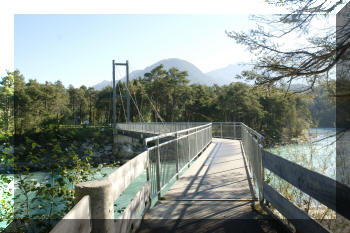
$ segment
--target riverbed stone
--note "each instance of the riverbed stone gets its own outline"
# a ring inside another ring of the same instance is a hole
[[[133,146],[130,144],[127,144],[123,145],[120,152],[121,156],[121,157],[126,158],[132,157],[134,154]]]

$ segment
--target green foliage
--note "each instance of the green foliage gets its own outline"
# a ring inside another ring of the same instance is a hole
[[[91,138],[91,145],[103,143],[111,133],[110,129],[100,132],[90,128],[68,129],[60,128],[59,124],[81,124],[88,118],[90,124],[106,125],[112,123],[112,88],[108,87],[100,91],[85,87],[75,88],[71,85],[67,90],[60,82],[40,84],[34,80],[26,82],[18,70],[3,78],[0,84],[1,96],[0,104],[1,124],[0,140],[3,144],[0,157],[0,164],[14,168],[14,179],[4,174],[0,175],[0,184],[6,195],[14,195],[15,202],[2,199],[0,221],[18,219],[12,226],[17,233],[26,230],[34,232],[45,232],[55,224],[55,220],[63,217],[74,204],[74,185],[90,179],[93,171],[90,162],[91,149],[81,155],[73,142],[84,142],[87,138]],[[309,109],[312,104],[319,102],[318,95],[314,98],[303,94],[291,94],[282,89],[250,86],[242,83],[234,83],[224,86],[209,86],[195,84],[189,85],[186,72],[173,68],[167,70],[161,65],[146,74],[144,79],[140,78],[130,81],[131,107],[132,121],[143,121],[147,122],[164,121],[174,122],[179,121],[214,121],[236,122],[241,121],[265,135],[265,143],[269,145],[286,142],[298,136],[309,127],[311,120]],[[125,96],[127,92],[125,83],[118,82],[117,121],[122,122],[126,120],[125,111]],[[33,173],[33,169],[41,171],[48,171],[50,175],[39,181]],[[8,189],[15,180],[15,190]],[[31,225],[29,220],[35,220]],[[16,141],[15,147],[11,142]]]
[[[311,102],[308,96],[299,94],[291,95],[284,90],[271,87],[254,87],[241,83],[232,83],[226,86],[219,86],[215,85],[211,87],[196,84],[188,85],[187,72],[172,68],[167,70],[161,65],[146,73],[144,78],[135,79],[130,82],[131,105],[131,121],[154,122],[165,121],[169,122],[184,121],[241,121],[262,133],[266,138],[266,143],[270,144],[277,143],[282,143],[300,135],[304,129],[309,128],[310,118],[308,107],[312,110],[312,116],[317,118],[321,115],[315,111],[319,102],[324,103],[325,96],[320,97],[317,91]],[[83,124],[87,119],[89,124],[112,125],[112,87],[107,87],[100,91],[85,87],[75,88],[71,85],[67,90],[59,81],[53,84],[48,82],[41,84],[32,79],[25,83],[24,78],[17,70],[2,79],[1,84],[3,100],[1,108],[2,117],[0,123],[4,132],[12,129],[17,136],[25,134],[38,132],[44,135],[45,130],[56,128],[61,124]],[[127,91],[125,84],[119,81],[117,87],[117,122],[126,121],[126,103],[125,98]],[[13,92],[13,83],[15,83],[15,96]],[[5,105],[12,101],[14,105]],[[15,122],[11,126],[11,119]]]
[[[3,77],[0,83],[0,132],[2,132],[7,133],[12,131],[14,126],[13,123],[14,118],[13,117],[13,107],[12,107],[14,99],[14,74],[13,74],[9,72],[8,71],[7,76]]]
[[[17,145],[12,149],[9,143],[5,143],[5,146],[0,155],[1,164],[12,167],[14,174],[12,178],[5,174],[0,174],[0,185],[3,190],[2,196],[13,196],[13,200],[9,199],[5,199],[1,201],[1,208],[0,221],[13,222],[7,229],[11,232],[47,232],[51,229],[58,219],[61,219],[74,205],[74,186],[78,183],[92,179],[92,174],[101,171],[101,166],[97,170],[91,168],[90,161],[91,149],[86,150],[83,156],[78,154],[73,144],[64,148],[61,146],[60,141],[65,141],[68,137],[62,135],[57,133],[57,129],[50,129],[58,137],[47,140],[45,144],[40,144],[27,137],[25,139],[25,143]],[[41,177],[31,171],[34,166],[36,169],[48,171],[48,175]],[[14,190],[10,188],[11,181],[14,185]]]
[[[335,87],[336,85],[334,81],[328,82],[323,82],[313,90],[313,98],[309,106],[310,112],[312,116],[313,122],[313,127],[335,127],[336,116],[336,112]]]
[[[345,5],[345,1],[341,0],[328,1],[302,0],[265,0],[270,4],[274,4],[282,9],[285,14],[261,15],[251,17],[255,24],[254,28],[250,28],[241,32],[235,31],[227,32],[227,35],[238,43],[246,47],[256,57],[252,63],[252,69],[241,73],[244,77],[255,81],[255,84],[271,86],[278,84],[289,85],[297,83],[302,80],[307,86],[306,90],[313,88],[317,81],[326,78],[332,77],[335,65],[339,65],[348,59],[347,55],[350,45],[349,40],[349,27],[346,26],[349,19],[347,11],[339,12],[339,7]],[[337,28],[328,26],[327,19],[331,14],[337,14],[338,23]],[[298,41],[292,45],[288,45],[284,42],[293,40]],[[337,74],[341,70],[337,68]],[[337,36],[337,44],[335,42]]]

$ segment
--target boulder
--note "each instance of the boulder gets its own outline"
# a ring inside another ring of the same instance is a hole
[[[132,145],[130,144],[125,144],[123,145],[122,146],[120,152],[121,157],[124,158],[129,158],[133,156],[134,154],[134,150]]]

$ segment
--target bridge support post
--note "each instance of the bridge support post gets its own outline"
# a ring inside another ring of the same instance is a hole
[[[91,215],[92,233],[112,233],[113,231],[114,207],[114,202],[112,188],[112,183],[107,181],[101,180],[103,181],[93,181],[80,183],[75,186],[76,193],[75,194],[75,198],[77,202],[86,195],[90,195]]]
[[[112,153],[115,157],[117,154],[117,137],[118,131],[117,133],[116,115],[116,93],[115,76],[115,62],[113,59],[112,64],[112,68],[113,86],[113,122],[113,140]]]

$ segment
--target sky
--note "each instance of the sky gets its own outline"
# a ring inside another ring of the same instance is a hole
[[[14,28],[14,63],[15,69],[19,69],[27,79],[36,79],[40,82],[60,80],[66,85],[71,84],[77,87],[83,84],[89,86],[96,84],[104,80],[112,80],[112,60],[119,62],[129,61],[130,72],[138,69],[142,69],[162,59],[171,58],[179,58],[191,62],[204,72],[206,72],[239,62],[247,62],[252,58],[249,52],[243,47],[236,44],[234,40],[226,35],[225,30],[232,31],[240,31],[252,23],[248,19],[248,15],[141,15],[133,14],[99,15],[15,15]]]
[[[206,72],[239,62],[247,62],[254,58],[245,48],[236,44],[233,39],[227,37],[224,30],[233,31],[247,30],[255,25],[247,19],[250,14],[267,14],[284,13],[282,9],[269,5],[263,0],[251,0],[234,2],[230,0],[200,1],[179,0],[165,4],[160,0],[131,0],[127,1],[111,0],[90,1],[84,0],[71,1],[67,0],[53,1],[39,0],[15,0],[4,3],[0,10],[0,30],[2,34],[0,46],[0,76],[5,76],[7,70],[19,69],[24,75],[26,80],[35,79],[40,82],[61,80],[65,86],[72,84],[77,88],[81,85],[92,86],[104,80],[112,80],[112,60],[119,62],[129,61],[131,71],[144,68],[162,59],[171,58],[179,58],[191,62],[204,72]]]

